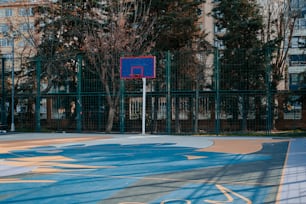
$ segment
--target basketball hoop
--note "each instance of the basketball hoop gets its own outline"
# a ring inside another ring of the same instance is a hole
[[[135,79],[139,79],[143,78],[143,75],[141,74],[131,74],[131,76],[130,74],[131,78]]]
[[[149,78],[155,78],[155,65],[156,63],[155,56],[143,56],[139,57],[121,57],[120,60],[120,78],[123,79],[138,79],[142,78],[143,84],[142,110],[142,134],[145,135],[146,119],[146,79]]]

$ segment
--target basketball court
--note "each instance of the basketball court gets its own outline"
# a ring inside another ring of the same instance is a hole
[[[225,137],[181,136],[128,134],[124,135],[47,133],[26,133],[22,134],[1,134],[0,139],[0,203],[94,203],[117,204],[186,204],[211,203],[215,204],[230,203],[246,203],[250,204],[275,203],[281,204],[290,203],[306,203],[306,164],[305,139],[254,137]]]

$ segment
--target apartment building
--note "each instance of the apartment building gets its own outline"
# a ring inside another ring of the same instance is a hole
[[[288,81],[290,90],[296,90],[301,88],[301,83],[302,77],[301,73],[306,72],[306,0],[290,0],[290,7],[289,14],[293,12],[298,15],[295,25],[293,35],[291,43],[287,45],[291,48],[289,50],[288,61]]]
[[[35,18],[33,10],[34,6],[43,2],[39,0],[0,0],[0,51],[2,58],[7,59],[5,68],[10,70],[12,65],[12,58],[14,58],[14,68],[17,72],[20,68],[20,62],[22,57],[27,57],[31,56],[35,54],[35,49],[34,42],[36,38],[34,34],[34,22]]]

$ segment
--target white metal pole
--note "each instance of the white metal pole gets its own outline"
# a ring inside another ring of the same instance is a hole
[[[11,72],[12,84],[11,101],[11,131],[13,132],[15,131],[14,116],[14,36],[11,37],[12,49],[12,68]]]
[[[146,115],[146,78],[142,78],[143,82],[143,98],[142,102],[143,100],[142,107],[142,135],[145,135]]]

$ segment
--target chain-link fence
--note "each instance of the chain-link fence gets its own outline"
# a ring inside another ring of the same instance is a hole
[[[264,60],[270,57],[264,56],[257,60],[246,55],[245,51],[241,51],[233,56],[225,57],[231,53],[219,53],[219,51],[201,51],[197,52],[165,52],[155,53],[156,61],[156,78],[146,80],[146,95],[145,132],[150,133],[179,134],[207,133],[216,134],[244,132],[259,132],[269,133],[273,130],[306,129],[305,99],[303,90],[293,91],[275,90],[271,85],[271,69],[270,62]],[[78,55],[68,59],[46,59],[38,58],[29,60],[17,59],[13,71],[8,59],[2,59],[1,84],[1,127],[11,129],[12,123],[17,131],[78,131],[113,132],[133,132],[140,133],[144,127],[142,110],[143,98],[143,81],[139,79],[121,80],[120,75],[120,55],[113,56],[115,64],[107,63],[93,64],[82,55]],[[14,75],[14,83],[11,82]]]

